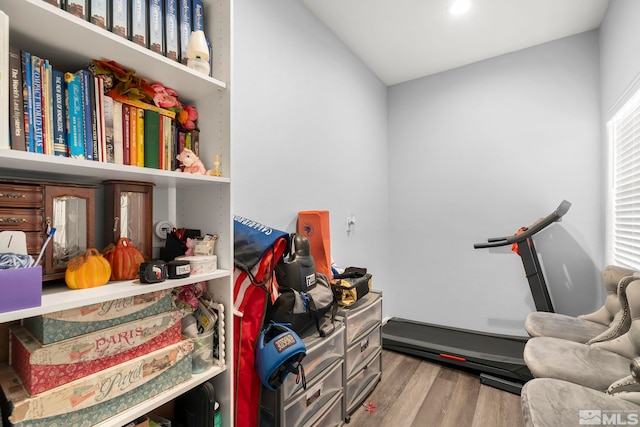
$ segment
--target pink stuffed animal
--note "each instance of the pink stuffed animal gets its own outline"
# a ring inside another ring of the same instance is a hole
[[[192,150],[185,148],[181,153],[176,156],[177,160],[181,162],[182,167],[175,170],[180,171],[187,173],[198,174],[206,174],[206,169],[204,165],[200,159],[195,154]]]

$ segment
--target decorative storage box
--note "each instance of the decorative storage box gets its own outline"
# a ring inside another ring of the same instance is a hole
[[[148,293],[131,297],[118,299],[67,310],[49,313],[44,315],[24,319],[24,325],[42,344],[48,344],[81,335],[162,313],[171,310],[170,291],[166,290]]]
[[[44,346],[40,343],[24,328],[16,327],[11,330],[11,363],[30,395],[34,395],[130,360],[181,340],[181,311],[175,310],[132,322]]]
[[[0,386],[7,403],[2,409],[14,427],[38,427],[67,426],[88,427],[105,420],[174,386],[191,378],[191,353],[193,349],[193,342],[187,339],[102,371],[29,398],[12,368],[6,365],[0,367]]]
[[[41,305],[42,285],[42,270],[41,266],[31,268],[27,268],[0,270],[0,291],[2,291],[2,298],[0,298],[0,313],[5,312],[34,307],[38,307]]]
[[[208,255],[198,255],[196,256],[184,256],[176,257],[176,260],[184,260],[189,261],[190,265],[190,275],[204,274],[211,273],[217,270],[217,255],[206,256]]]

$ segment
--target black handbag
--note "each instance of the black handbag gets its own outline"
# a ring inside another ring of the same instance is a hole
[[[349,277],[332,280],[331,287],[338,305],[344,307],[348,307],[353,305],[371,291],[372,275],[368,273],[357,277]]]

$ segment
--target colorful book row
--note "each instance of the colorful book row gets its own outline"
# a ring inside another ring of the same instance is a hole
[[[47,59],[10,47],[9,66],[10,107],[9,112],[10,148],[17,150],[119,164],[170,170],[178,168],[176,155],[186,147],[199,154],[199,131],[180,132],[174,123],[175,112],[126,98],[115,98],[105,95],[103,76],[93,74],[85,68],[74,72],[62,72],[51,65]]]
[[[204,9],[203,0],[43,0],[68,12],[153,51],[185,64],[187,60],[187,45],[192,31],[204,30]]]

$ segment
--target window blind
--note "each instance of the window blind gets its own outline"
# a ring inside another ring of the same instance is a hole
[[[614,115],[607,125],[612,152],[611,179],[612,190],[610,200],[611,223],[610,228],[612,236],[612,253],[614,263],[636,269],[640,269],[640,90]]]

